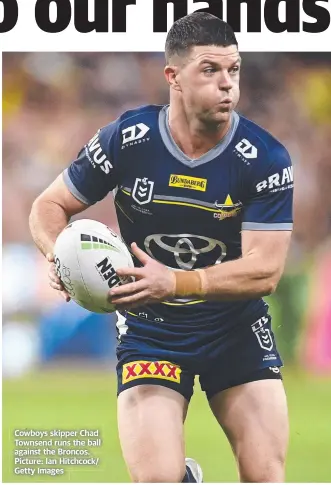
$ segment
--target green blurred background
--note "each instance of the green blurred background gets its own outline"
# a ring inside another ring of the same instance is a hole
[[[116,395],[115,380],[111,373],[102,371],[74,371],[69,369],[36,373],[15,382],[5,382],[3,388],[3,482],[23,481],[28,482],[44,481],[81,482],[128,482],[129,478],[122,458],[117,434],[116,413]],[[317,378],[293,369],[285,369],[284,380],[287,391],[291,424],[291,434],[287,472],[287,482],[330,482],[331,475],[330,445],[331,441],[330,416],[331,390],[331,380],[326,378]],[[99,429],[103,440],[101,448],[94,448],[93,455],[100,458],[99,466],[64,466],[66,473],[59,477],[31,477],[13,474],[13,429],[42,429]],[[193,398],[187,419],[186,431],[187,455],[196,458],[204,469],[204,482],[238,482],[233,456],[228,443],[209,410],[207,402],[202,392],[198,389]]]
[[[3,368],[3,481],[108,482],[127,482],[129,478],[120,452],[116,421],[116,393],[114,373],[115,324],[113,316],[100,317],[84,311],[73,303],[66,305],[48,286],[47,263],[33,246],[28,227],[28,216],[33,200],[70,162],[99,127],[114,119],[124,110],[143,104],[168,102],[168,91],[162,75],[164,61],[162,54],[36,53],[4,53],[3,61],[3,282]],[[287,482],[331,482],[331,160],[329,147],[331,136],[331,83],[330,54],[311,54],[243,53],[242,95],[239,111],[261,124],[286,145],[292,156],[295,178],[295,225],[292,243],[284,275],[275,294],[268,298],[279,348],[285,361],[284,380],[290,409],[291,435],[287,471]],[[65,466],[66,474],[56,477],[14,475],[14,429],[100,429],[103,446],[92,450],[93,455],[100,458],[100,466]],[[196,458],[203,466],[206,482],[237,482],[236,468],[229,445],[208,409],[208,405],[197,383],[186,423],[187,455]],[[96,219],[118,230],[111,196],[85,212],[81,217]]]

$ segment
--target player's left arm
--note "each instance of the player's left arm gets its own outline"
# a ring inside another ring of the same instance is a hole
[[[293,169],[290,157],[287,151],[282,145],[278,144],[271,155],[271,161],[259,161],[261,167],[267,166],[263,171],[257,164],[252,177],[244,210],[242,225],[242,255],[240,259],[224,263],[198,272],[191,284],[198,285],[200,280],[200,290],[207,300],[223,300],[252,299],[270,294],[274,292],[282,275],[290,242],[293,224]],[[178,274],[177,279],[177,286],[180,292],[185,292],[185,275]]]
[[[284,269],[287,254],[291,236],[291,231],[255,231],[243,230],[242,235],[242,255],[240,259],[211,267],[205,270],[197,271],[200,281],[191,281],[190,285],[194,284],[199,288],[198,292],[207,300],[227,300],[250,299],[269,295],[275,291]],[[180,293],[189,293],[184,289],[185,279],[180,273],[177,277],[177,284],[180,288]]]

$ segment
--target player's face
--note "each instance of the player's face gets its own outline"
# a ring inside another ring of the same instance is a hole
[[[196,46],[192,48],[185,61],[179,68],[177,78],[185,108],[190,113],[198,117],[202,122],[209,123],[218,123],[227,121],[238,103],[240,94],[239,85],[241,60],[236,45],[226,47],[210,46]]]

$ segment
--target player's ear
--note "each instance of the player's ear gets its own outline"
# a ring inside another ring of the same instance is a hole
[[[164,70],[164,73],[167,81],[170,87],[178,91],[182,91],[179,83],[179,71],[178,67],[174,66],[167,65]]]

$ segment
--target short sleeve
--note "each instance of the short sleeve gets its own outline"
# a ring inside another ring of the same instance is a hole
[[[79,200],[87,205],[91,205],[103,199],[117,185],[116,180],[116,170],[114,162],[114,149],[116,133],[116,121],[99,130],[89,142],[82,148],[77,157],[63,173],[63,178],[65,183],[72,194]]]
[[[292,230],[293,224],[293,169],[290,157],[286,149],[281,144],[274,151],[273,158],[267,171],[257,171],[244,208],[242,227],[243,230]]]

